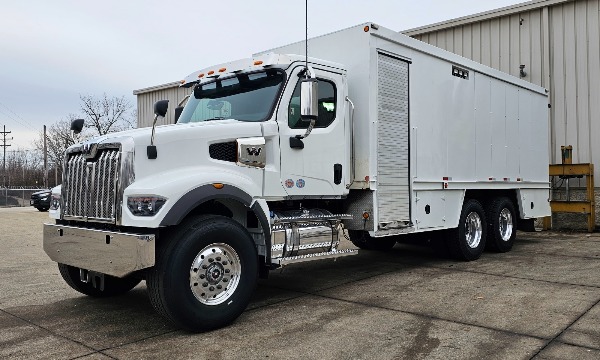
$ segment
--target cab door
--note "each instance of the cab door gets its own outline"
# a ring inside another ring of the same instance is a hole
[[[299,65],[293,71],[284,92],[277,116],[280,134],[281,174],[282,185],[289,196],[302,198],[315,197],[323,198],[340,196],[348,193],[346,186],[349,182],[350,173],[349,168],[350,160],[349,131],[346,121],[346,79],[344,71],[313,66],[318,82],[318,118],[315,126],[309,136],[298,141],[292,138],[305,135],[309,122],[300,119],[300,74],[305,68]]]

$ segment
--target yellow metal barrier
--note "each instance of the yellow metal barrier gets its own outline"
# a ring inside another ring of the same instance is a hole
[[[552,213],[559,212],[587,214],[588,232],[593,232],[595,228],[595,205],[594,182],[593,176],[594,170],[593,164],[589,163],[583,163],[579,164],[551,164],[549,167],[549,176],[558,176],[564,179],[586,176],[587,199],[583,201],[556,201],[552,200],[550,203]],[[551,216],[544,218],[544,229],[551,229]]]

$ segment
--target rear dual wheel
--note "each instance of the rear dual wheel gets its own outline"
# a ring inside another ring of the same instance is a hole
[[[515,208],[513,203],[508,197],[500,197],[493,200],[489,205],[486,212],[488,217],[488,233],[486,245],[488,249],[498,252],[507,252],[511,250],[516,237],[516,222],[517,220]]]
[[[482,254],[485,247],[487,231],[487,224],[484,210],[481,204],[476,199],[467,199],[463,205],[459,221],[459,227],[451,230],[447,242],[448,249],[453,257],[460,260],[470,261],[478,259]]]

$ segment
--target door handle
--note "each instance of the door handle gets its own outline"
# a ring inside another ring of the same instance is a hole
[[[334,164],[334,182],[337,186],[338,185],[341,183],[342,177],[342,165],[340,164]]]

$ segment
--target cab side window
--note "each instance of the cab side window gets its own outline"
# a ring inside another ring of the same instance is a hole
[[[318,118],[315,125],[315,128],[326,128],[334,121],[336,113],[336,90],[333,82],[325,80],[318,79]],[[298,81],[291,99],[288,110],[288,124],[291,129],[306,129],[309,125],[311,121],[302,121],[300,118],[300,87],[301,81]]]

